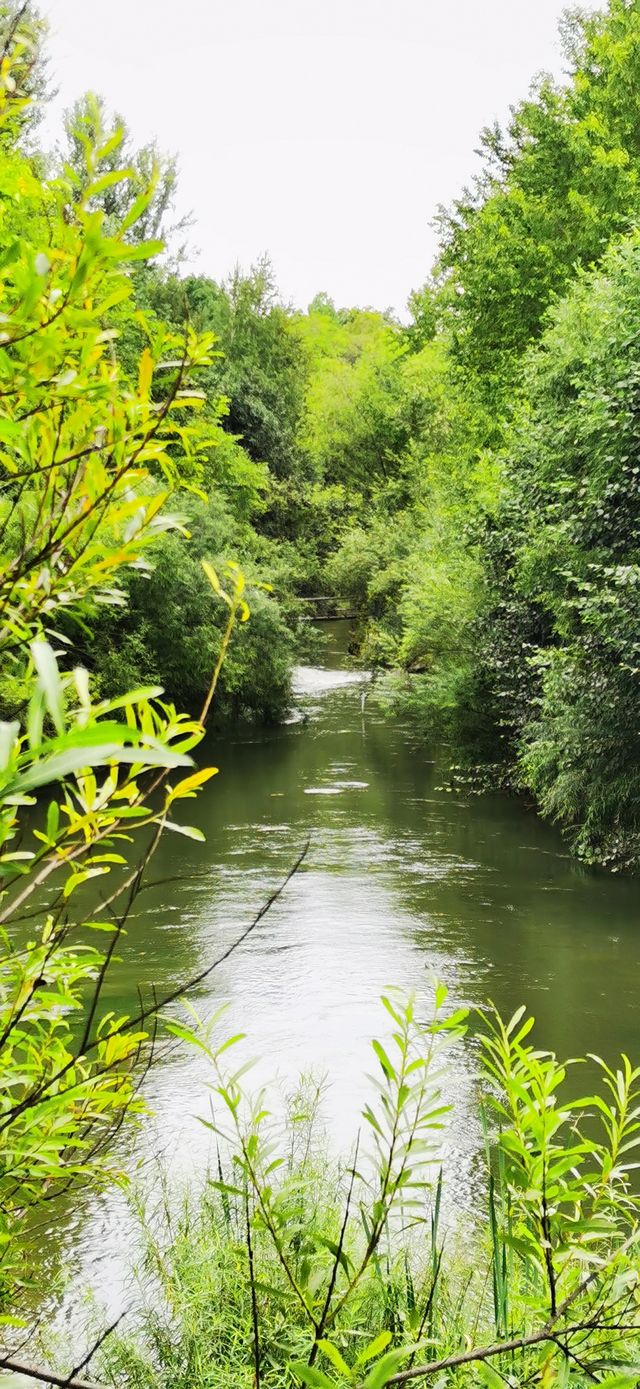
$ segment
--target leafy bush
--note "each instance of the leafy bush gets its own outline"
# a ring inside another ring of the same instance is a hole
[[[640,390],[640,240],[636,234],[608,253],[600,273],[580,277],[570,295],[558,305],[539,349],[531,355],[526,368],[526,408],[514,433],[509,468],[509,498],[496,521],[507,563],[494,568],[496,602],[487,615],[485,633],[494,685],[510,720],[519,746],[521,779],[535,791],[542,809],[567,827],[577,851],[588,860],[628,866],[638,862],[640,786],[640,606],[640,434],[637,427]]]
[[[462,1383],[467,1365],[491,1389],[503,1380],[581,1383],[597,1373],[622,1387],[636,1380],[639,1333],[636,1204],[629,1179],[639,1138],[640,1073],[624,1058],[616,1072],[597,1062],[602,1084],[593,1097],[567,1099],[567,1065],[527,1041],[534,1022],[520,1009],[507,1024],[491,1009],[480,1022],[481,1104],[487,1145],[482,1171],[475,1174],[477,1221],[444,1219],[441,1135],[449,1110],[441,1092],[447,1048],[461,1041],[465,1013],[446,1016],[446,990],[438,986],[432,1020],[420,1021],[414,1000],[394,992],[382,1000],[394,1026],[388,1043],[374,1042],[376,1075],[352,1155],[338,1166],[326,1157],[317,1111],[318,1091],[309,1080],[291,1100],[284,1121],[269,1113],[264,1094],[247,1100],[239,1085],[246,1066],[228,1070],[229,1040],[216,1045],[212,1028],[175,1028],[206,1051],[212,1067],[213,1129],[220,1145],[219,1171],[159,1229],[148,1228],[139,1326],[124,1339],[106,1343],[102,1374],[118,1385],[200,1389],[214,1382],[224,1389],[301,1383],[319,1389],[348,1385],[369,1389],[427,1379],[440,1371]],[[484,1186],[484,1211],[479,1208],[480,1181]]]
[[[160,538],[147,572],[133,571],[125,579],[126,605],[106,608],[92,620],[90,636],[84,642],[76,636],[74,645],[95,674],[101,691],[110,696],[140,684],[160,684],[180,706],[195,712],[202,706],[219,652],[226,621],[223,605],[211,603],[211,589],[201,563],[205,558],[221,571],[231,557],[234,541],[238,552],[247,534],[234,521],[219,495],[211,493],[205,506],[200,500],[176,499],[188,524],[188,537],[173,532]],[[260,567],[251,566],[246,573],[252,621],[239,627],[222,669],[216,697],[215,720],[219,725],[241,717],[275,721],[287,711],[290,695],[290,677],[294,651],[293,612],[286,621],[276,598],[265,590]]]
[[[440,321],[447,323],[456,357],[508,414],[519,356],[544,331],[546,309],[571,282],[577,267],[587,268],[598,262],[610,243],[631,229],[638,216],[639,164],[638,121],[635,97],[640,69],[640,12],[634,0],[609,0],[602,10],[589,13],[578,10],[566,16],[562,27],[567,73],[564,82],[554,82],[547,73],[537,77],[527,98],[513,108],[505,131],[496,124],[481,132],[482,169],[474,182],[440,217],[441,251],[436,272]]]

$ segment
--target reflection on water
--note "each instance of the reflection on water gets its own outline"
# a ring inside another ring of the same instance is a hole
[[[130,930],[125,964],[111,982],[111,1003],[133,1008],[138,987],[169,989],[216,957],[235,939],[283,877],[308,837],[311,845],[304,865],[251,936],[201,987],[194,1002],[203,1016],[225,999],[230,1005],[224,1027],[247,1032],[246,1054],[258,1054],[257,1081],[277,1074],[286,1086],[305,1068],[329,1074],[327,1120],[336,1142],[345,1147],[353,1133],[371,1036],[385,1029],[377,997],[389,982],[415,989],[427,1009],[432,974],[447,982],[455,1003],[492,999],[506,1012],[523,1002],[537,1015],[539,1041],[568,1055],[596,1050],[610,1059],[622,1049],[640,1058],[640,1028],[637,1005],[639,884],[584,870],[568,858],[557,835],[517,802],[499,795],[452,795],[439,788],[438,770],[408,730],[383,721],[367,693],[367,676],[342,669],[335,650],[322,670],[301,669],[296,678],[297,717],[282,728],[249,732],[206,750],[221,772],[196,802],[190,818],[207,833],[204,846],[167,835],[153,864],[153,885],[140,896]],[[207,1157],[208,1134],[193,1116],[208,1113],[207,1070],[199,1054],[178,1048],[150,1072],[146,1089],[156,1117],[136,1144],[136,1162],[144,1164],[159,1150],[174,1174],[203,1170]],[[122,1245],[128,1228],[122,1200],[111,1195],[69,1215],[74,1256],[89,1264],[100,1293],[118,1303]],[[469,1163],[478,1136],[471,1117],[474,1047],[468,1045],[454,1057],[449,1085],[457,1116],[447,1139],[458,1203],[467,1203]]]

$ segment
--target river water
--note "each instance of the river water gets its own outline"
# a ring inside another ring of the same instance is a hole
[[[344,1148],[354,1134],[370,1038],[387,1031],[378,996],[391,983],[414,989],[427,1000],[434,973],[448,985],[453,1002],[475,1005],[490,998],[506,1013],[524,1002],[537,1018],[537,1041],[570,1056],[596,1051],[611,1061],[622,1049],[640,1059],[639,964],[640,883],[585,870],[568,856],[558,835],[518,802],[502,795],[453,794],[441,788],[444,773],[408,728],[383,719],[364,675],[344,668],[345,627],[331,626],[324,668],[298,670],[293,720],[276,730],[246,731],[205,751],[221,770],[196,802],[184,802],[184,815],[206,833],[206,845],[166,834],[151,871],[152,885],[140,896],[109,1002],[116,1008],[135,1008],[138,988],[165,991],[195,973],[233,942],[286,873],[308,838],[311,846],[300,870],[251,936],[192,996],[203,1017],[225,1000],[230,1006],[219,1035],[244,1030],[243,1054],[259,1056],[256,1079],[278,1078],[285,1090],[304,1069],[328,1074],[327,1123],[337,1144]],[[171,1175],[201,1174],[208,1157],[208,1133],[194,1116],[208,1114],[207,1067],[200,1053],[179,1046],[150,1071],[145,1088],[154,1114],[123,1161],[142,1177],[160,1153]],[[62,1214],[54,1242],[68,1250],[70,1272],[89,1274],[99,1294],[112,1308],[122,1301],[123,1248],[131,1234],[124,1199],[110,1194]],[[472,1108],[476,1055],[472,1044],[462,1047],[452,1066],[450,1086],[455,1115],[447,1142],[456,1202],[463,1207],[472,1199],[472,1155],[478,1140]]]

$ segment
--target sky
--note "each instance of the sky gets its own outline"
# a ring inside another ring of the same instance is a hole
[[[246,268],[266,251],[272,258],[282,294],[302,308],[320,291],[328,292],[338,305],[390,307],[403,316],[409,292],[426,280],[438,244],[433,222],[439,203],[448,204],[474,172],[479,131],[525,95],[532,78],[539,71],[563,72],[558,27],[563,0],[178,0],[40,0],[51,26],[51,74],[58,93],[44,129],[51,143],[59,130],[62,111],[87,88],[98,91],[124,116],[138,142],[155,139],[161,149],[178,155],[180,171],[179,212],[193,212],[194,268],[220,279],[237,263]]]

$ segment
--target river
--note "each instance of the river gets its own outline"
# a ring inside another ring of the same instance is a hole
[[[204,1017],[225,999],[230,1005],[220,1031],[246,1031],[244,1051],[259,1056],[256,1079],[278,1076],[285,1089],[303,1069],[328,1073],[327,1123],[339,1146],[353,1135],[370,1038],[387,1030],[378,995],[391,983],[428,995],[434,973],[446,982],[454,1001],[475,1005],[490,998],[507,1013],[523,1002],[537,1016],[537,1041],[570,1056],[596,1051],[611,1061],[621,1049],[640,1059],[638,992],[640,883],[586,870],[569,857],[558,835],[526,807],[503,795],[453,794],[441,787],[444,773],[409,729],[382,717],[363,674],[344,669],[345,628],[334,624],[323,669],[299,668],[292,721],[277,729],[245,731],[205,750],[221,771],[195,802],[185,802],[183,814],[206,833],[205,845],[166,834],[151,870],[152,885],[138,899],[121,965],[112,978],[110,1004],[134,1009],[138,989],[170,990],[229,946],[282,879],[309,837],[310,849],[302,867],[247,941],[195,992],[193,1002]],[[151,1070],[145,1088],[155,1116],[122,1159],[140,1177],[160,1153],[172,1176],[203,1172],[209,1136],[195,1116],[208,1113],[207,1068],[200,1053],[180,1046]],[[87,1275],[111,1308],[122,1301],[123,1246],[131,1230],[123,1197],[109,1194],[64,1212],[51,1239],[67,1249],[71,1273]],[[451,1092],[456,1114],[447,1143],[458,1205],[469,1201],[472,1155],[478,1140],[473,1114],[474,1050],[463,1047],[452,1069]]]

